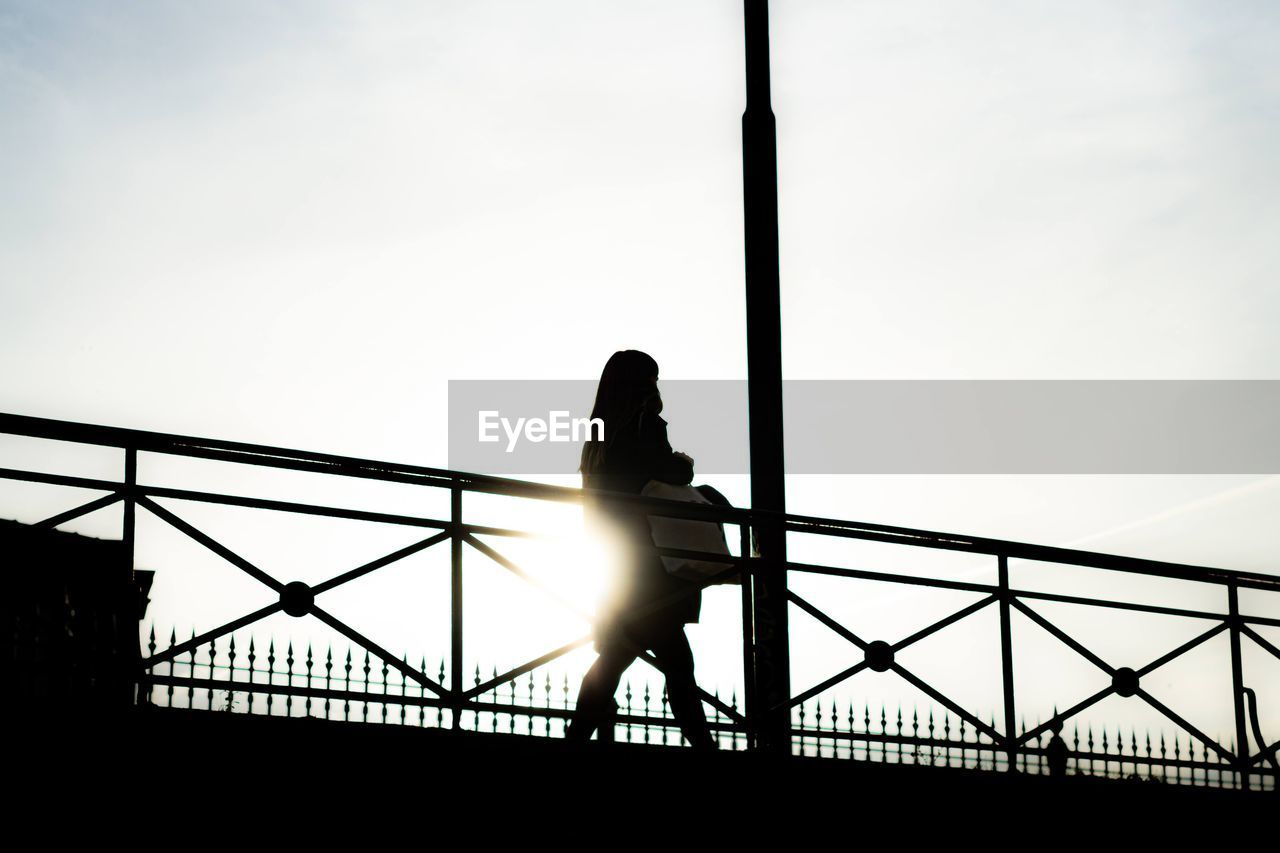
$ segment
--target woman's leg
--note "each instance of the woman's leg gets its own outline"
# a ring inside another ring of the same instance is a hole
[[[718,748],[715,740],[708,728],[695,680],[693,655],[682,625],[677,625],[651,647],[666,678],[668,695],[673,713],[685,736],[692,746],[699,749],[714,749]]]
[[[609,644],[604,647],[583,678],[574,711],[565,731],[565,739],[571,741],[588,741],[595,729],[600,728],[600,740],[613,740],[612,722],[616,709],[613,698],[622,675],[635,659],[638,653],[618,644]]]

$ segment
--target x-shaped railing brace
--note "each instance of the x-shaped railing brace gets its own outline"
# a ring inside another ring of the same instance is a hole
[[[137,503],[211,550],[280,595],[278,601],[149,657],[144,663],[146,668],[171,660],[210,641],[282,610],[294,616],[310,614],[377,656],[409,678],[442,697],[450,693],[442,685],[412,667],[314,603],[314,597],[384,566],[426,549],[450,537],[452,532],[445,530],[311,587],[299,582],[284,584],[178,516],[145,496],[136,497]]]
[[[999,600],[998,595],[991,595],[971,604],[911,635],[891,645],[883,641],[867,642],[794,592],[788,591],[788,599],[793,603],[864,652],[864,659],[787,701],[776,706],[773,710],[789,709],[868,668],[878,671],[892,670],[909,683],[952,711],[997,742],[1008,742],[1007,738],[905,668],[895,660],[896,653]]]
[[[1200,740],[1226,760],[1235,763],[1238,758],[1140,687],[1140,678],[1228,629],[1228,622],[1222,622],[1137,670],[1123,667],[1115,668],[1024,603],[1014,598],[1011,602],[1018,610],[1076,652],[1112,677],[1112,684],[1023,734],[1016,742],[1019,746],[1038,738],[1041,734],[1114,693],[1124,697],[1137,695],[1177,725]],[[1247,753],[1247,745],[1241,745],[1240,749]]]

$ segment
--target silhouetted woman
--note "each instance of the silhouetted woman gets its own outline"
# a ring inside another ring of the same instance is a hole
[[[599,655],[582,680],[575,711],[565,733],[569,741],[585,741],[599,728],[603,739],[612,739],[616,691],[622,675],[643,649],[651,650],[665,676],[671,709],[686,738],[696,748],[715,749],[697,693],[692,652],[684,632],[684,624],[698,621],[701,595],[697,585],[668,574],[654,548],[647,517],[632,506],[588,494],[586,510],[600,522],[611,527],[623,551],[620,572],[596,620],[595,647]],[[583,450],[580,469],[584,488],[639,494],[649,480],[688,485],[693,476],[692,458],[672,450],[660,412],[663,404],[657,388],[658,366],[654,359],[641,351],[627,350],[614,353],[603,368],[591,417],[603,420],[603,439],[588,441]],[[683,591],[690,594],[673,602],[659,604]]]

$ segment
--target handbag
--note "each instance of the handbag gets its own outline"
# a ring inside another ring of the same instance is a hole
[[[722,524],[716,522],[665,516],[649,515],[649,523],[654,545],[658,547],[706,552],[731,558]],[[732,565],[732,559],[726,561],[704,560],[682,556],[660,555],[666,572],[684,580],[701,581],[722,573]],[[712,503],[698,488],[691,485],[678,485],[650,479],[641,492],[642,496],[706,504]],[[711,583],[734,584],[739,582],[738,573],[730,573]]]

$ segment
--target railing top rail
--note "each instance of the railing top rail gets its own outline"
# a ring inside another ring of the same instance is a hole
[[[548,500],[579,502],[590,490],[430,467],[256,444],[43,418],[0,412],[0,433],[257,465]],[[1280,576],[1108,554],[1096,552],[880,524],[751,509],[681,504],[651,497],[595,491],[600,495],[677,516],[707,518],[739,524],[782,523],[790,531],[826,535],[1078,566],[1280,592]]]
[[[1108,570],[1217,584],[1233,584],[1243,587],[1280,592],[1280,576],[1190,564],[1185,564],[1060,547],[883,525],[787,514],[787,528],[793,531],[855,538],[947,550],[955,550],[987,555]]]

